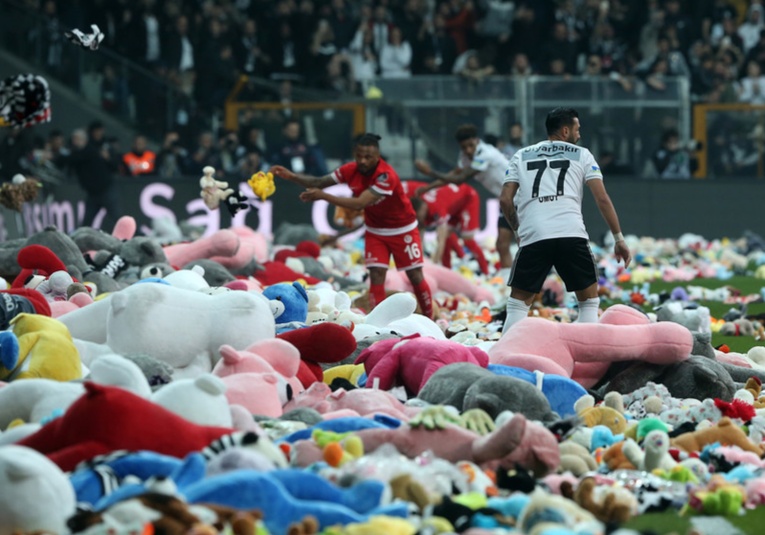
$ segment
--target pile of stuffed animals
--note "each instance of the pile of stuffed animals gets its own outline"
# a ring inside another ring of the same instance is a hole
[[[685,270],[646,273],[642,266],[628,273],[601,249],[602,287],[614,297],[622,291],[613,282],[634,276],[635,290],[621,297],[634,305],[638,295],[657,305],[651,314],[623,303],[607,306],[596,324],[578,324],[558,278],[550,276],[530,316],[501,336],[504,281],[478,274],[467,261],[453,271],[428,263],[424,270],[439,306],[435,321],[418,314],[408,281],[391,270],[385,284],[389,296],[372,311],[367,308],[362,260],[353,241],[320,248],[314,229],[286,225],[270,239],[244,227],[226,229],[193,240],[168,243],[137,234],[135,221],[125,216],[110,233],[84,226],[68,236],[53,227],[0,247],[0,273],[6,281],[0,319],[0,534],[316,534],[515,533],[598,535],[648,512],[665,511],[690,520],[735,518],[765,503],[765,348],[756,344],[758,320],[732,316],[721,326],[686,293],[657,299],[646,285],[653,277],[672,278]],[[685,237],[672,243],[631,239],[644,267],[648,258],[693,250],[698,274],[736,270],[743,260],[765,264],[765,250],[749,235],[724,254],[701,238]],[[711,331],[723,329],[752,337],[752,349],[743,355],[711,346]]]

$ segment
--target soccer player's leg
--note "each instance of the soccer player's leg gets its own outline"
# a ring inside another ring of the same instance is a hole
[[[370,310],[385,299],[386,295],[384,286],[386,273],[389,268],[390,253],[383,237],[367,232],[365,235],[365,264],[369,272],[370,278],[370,293],[369,298],[370,306]]]
[[[390,250],[399,271],[405,271],[413,287],[415,296],[424,316],[433,319],[433,307],[431,290],[424,277],[422,269],[423,261],[422,248],[420,236],[418,229],[414,229],[404,234],[388,237],[387,240],[390,245]]]
[[[488,263],[484,255],[482,250],[474,238],[475,234],[478,229],[480,204],[480,199],[477,193],[473,192],[459,215],[460,221],[461,235],[464,245],[471,253],[478,263],[480,269],[483,274],[488,274]]]
[[[544,240],[526,246],[522,246],[518,251],[512,267],[512,272],[508,284],[511,288],[511,293],[506,305],[506,318],[503,328],[503,334],[517,322],[527,317],[530,307],[535,295],[541,290],[545,280],[552,266],[551,252],[555,248],[549,243],[553,240]]]
[[[599,304],[598,287],[598,274],[597,265],[587,239],[581,238],[561,238],[560,253],[554,264],[557,271],[564,283],[568,291],[573,291],[577,297],[579,313],[576,323],[596,323],[598,319]]]

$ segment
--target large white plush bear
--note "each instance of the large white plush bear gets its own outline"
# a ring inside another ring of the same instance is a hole
[[[0,502],[0,535],[10,535],[14,533],[63,533],[67,531],[66,520],[75,513],[76,505],[75,492],[68,478],[56,465],[43,455],[29,448],[12,445],[0,446],[0,486],[3,498]]]
[[[144,354],[165,362],[175,369],[173,378],[196,377],[211,370],[220,357],[218,350],[224,343],[241,350],[255,342],[275,336],[275,322],[268,300],[260,294],[243,291],[232,291],[211,295],[163,284],[146,282],[132,285],[97,302],[59,317],[69,328],[86,366],[103,353],[126,355]]]

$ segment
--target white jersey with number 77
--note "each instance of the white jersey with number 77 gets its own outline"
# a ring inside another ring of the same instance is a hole
[[[546,239],[568,237],[578,237],[589,239],[584,223],[581,208],[585,181],[593,179],[603,180],[602,172],[589,149],[565,142],[547,140],[519,150],[510,161],[504,182],[515,182],[519,184],[514,200],[519,222],[519,239],[522,246]]]

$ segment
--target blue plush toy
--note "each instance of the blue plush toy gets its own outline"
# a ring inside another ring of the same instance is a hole
[[[269,286],[264,290],[263,294],[271,303],[276,322],[277,332],[282,332],[305,326],[308,310],[308,296],[303,286],[297,282],[290,283],[280,283]]]
[[[495,374],[509,376],[524,380],[533,384],[541,384],[541,390],[549,402],[551,409],[563,418],[576,415],[574,404],[578,399],[587,394],[586,390],[578,383],[567,377],[549,374],[545,375],[540,372],[533,372],[520,368],[497,364],[490,364],[487,369]]]
[[[206,458],[200,453],[192,453],[183,460],[150,452],[144,451],[98,457],[76,469],[70,477],[79,502],[89,504],[97,511],[102,511],[119,502],[144,493],[153,488],[160,492],[176,493],[189,503],[210,503],[242,509],[258,509],[264,512],[264,522],[271,533],[286,533],[291,523],[310,514],[319,521],[321,528],[337,524],[364,523],[373,515],[381,515],[405,517],[409,514],[408,502],[385,504],[388,490],[386,483],[373,479],[364,480],[349,488],[340,487],[311,472],[297,469],[285,469],[263,472],[247,469],[235,469],[218,475],[206,476]]]

